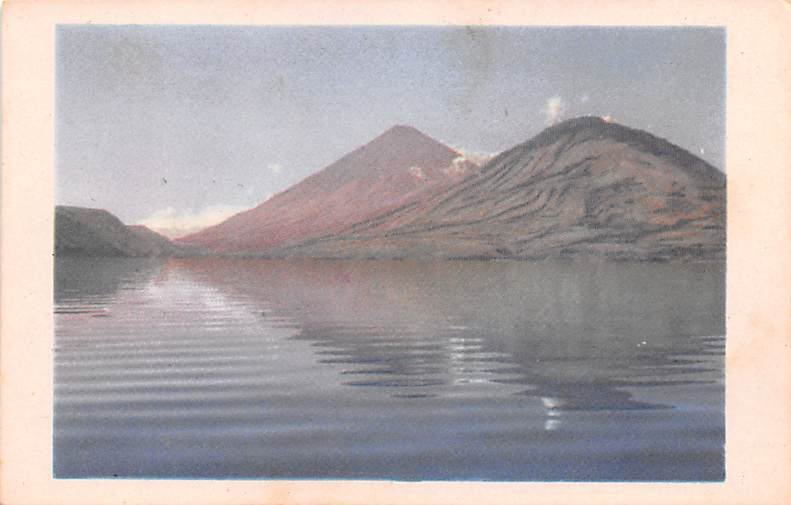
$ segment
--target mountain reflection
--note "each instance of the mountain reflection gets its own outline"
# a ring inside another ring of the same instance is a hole
[[[84,258],[83,257],[57,257],[54,267],[54,299],[56,306],[55,313],[83,313],[97,315],[105,311],[105,306],[112,303],[117,292],[121,290],[134,290],[137,286],[147,283],[161,274],[166,262],[158,258],[120,258],[108,257]]]
[[[417,263],[392,261],[231,260],[216,259],[171,259],[167,267],[250,307],[268,324],[289,325],[300,331],[294,338],[312,344],[317,362],[339,368],[339,381],[346,386],[379,389],[396,398],[415,399],[476,394],[534,398],[543,405],[547,416],[545,430],[561,427],[563,412],[581,411],[659,409],[670,405],[634,399],[634,389],[648,386],[689,384],[716,380],[716,372],[706,365],[706,354],[721,354],[722,338],[698,336],[724,334],[724,274],[720,265],[544,262],[540,263],[450,261]]]

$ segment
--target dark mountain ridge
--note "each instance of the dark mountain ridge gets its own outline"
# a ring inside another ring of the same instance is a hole
[[[510,154],[517,150],[525,151],[545,147],[561,140],[565,136],[573,136],[576,143],[598,139],[607,139],[627,145],[660,158],[673,160],[681,170],[685,171],[691,176],[699,178],[701,182],[710,182],[717,186],[725,183],[725,174],[717,168],[683,148],[643,130],[635,129],[594,116],[583,116],[559,123],[546,129],[527,141],[501,153],[501,156]],[[489,161],[494,162],[497,157]],[[566,148],[574,146],[570,144]]]
[[[127,226],[107,210],[68,206],[55,206],[55,255],[60,256],[92,256],[137,257],[167,256],[188,253],[185,249],[172,243],[169,239],[141,225]]]

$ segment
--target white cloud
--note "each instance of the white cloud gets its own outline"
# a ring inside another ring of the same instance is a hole
[[[271,172],[275,174],[279,174],[283,171],[283,167],[281,164],[277,163],[269,163],[267,167]]]
[[[441,170],[447,175],[451,175],[452,176],[464,174],[470,167],[470,161],[465,155],[460,155],[452,160],[451,164],[447,167]]]
[[[553,96],[547,100],[543,110],[546,117],[546,124],[551,126],[559,121],[565,111],[565,103],[561,96]]]
[[[452,160],[451,167],[452,172],[457,173],[465,173],[468,167],[468,162],[472,161],[471,159],[464,155],[456,157]]]
[[[455,158],[454,163],[465,161],[469,161],[479,166],[481,166],[499,154],[498,152],[493,153],[489,152],[470,151],[459,149],[455,149],[462,154],[461,158]]]
[[[589,101],[590,98],[589,95],[585,94],[586,95],[582,95],[579,100],[580,100],[581,103],[585,103]]]
[[[184,211],[169,207],[155,211],[150,215],[137,223],[148,227],[155,231],[171,238],[175,238],[199,231],[204,228],[217,224],[238,213],[248,209],[248,207],[232,205],[212,205],[196,211],[190,210]]]
[[[466,162],[471,162],[479,166],[481,166],[499,154],[499,152],[493,152],[475,151],[456,146],[449,143],[445,143],[452,149],[461,155],[454,159],[452,163],[457,166]]]
[[[409,170],[410,174],[414,177],[418,178],[419,179],[424,179],[426,176],[422,168],[418,166],[413,166],[409,168]]]

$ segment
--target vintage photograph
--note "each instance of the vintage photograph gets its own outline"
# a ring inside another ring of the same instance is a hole
[[[726,205],[726,28],[713,26],[654,27],[457,25],[320,26],[97,24],[56,25],[54,100],[54,395],[51,475],[56,479],[199,479],[574,482],[721,482],[725,479]]]

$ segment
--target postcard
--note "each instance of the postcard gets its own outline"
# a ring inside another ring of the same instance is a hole
[[[573,1],[559,10],[548,2],[364,3],[197,2],[92,4],[44,1],[7,3],[3,18],[2,382],[0,500],[4,503],[522,503],[784,503],[789,497],[788,407],[789,335],[788,263],[789,57],[783,43],[790,11],[782,2],[752,2],[749,21],[740,2],[600,4]]]

